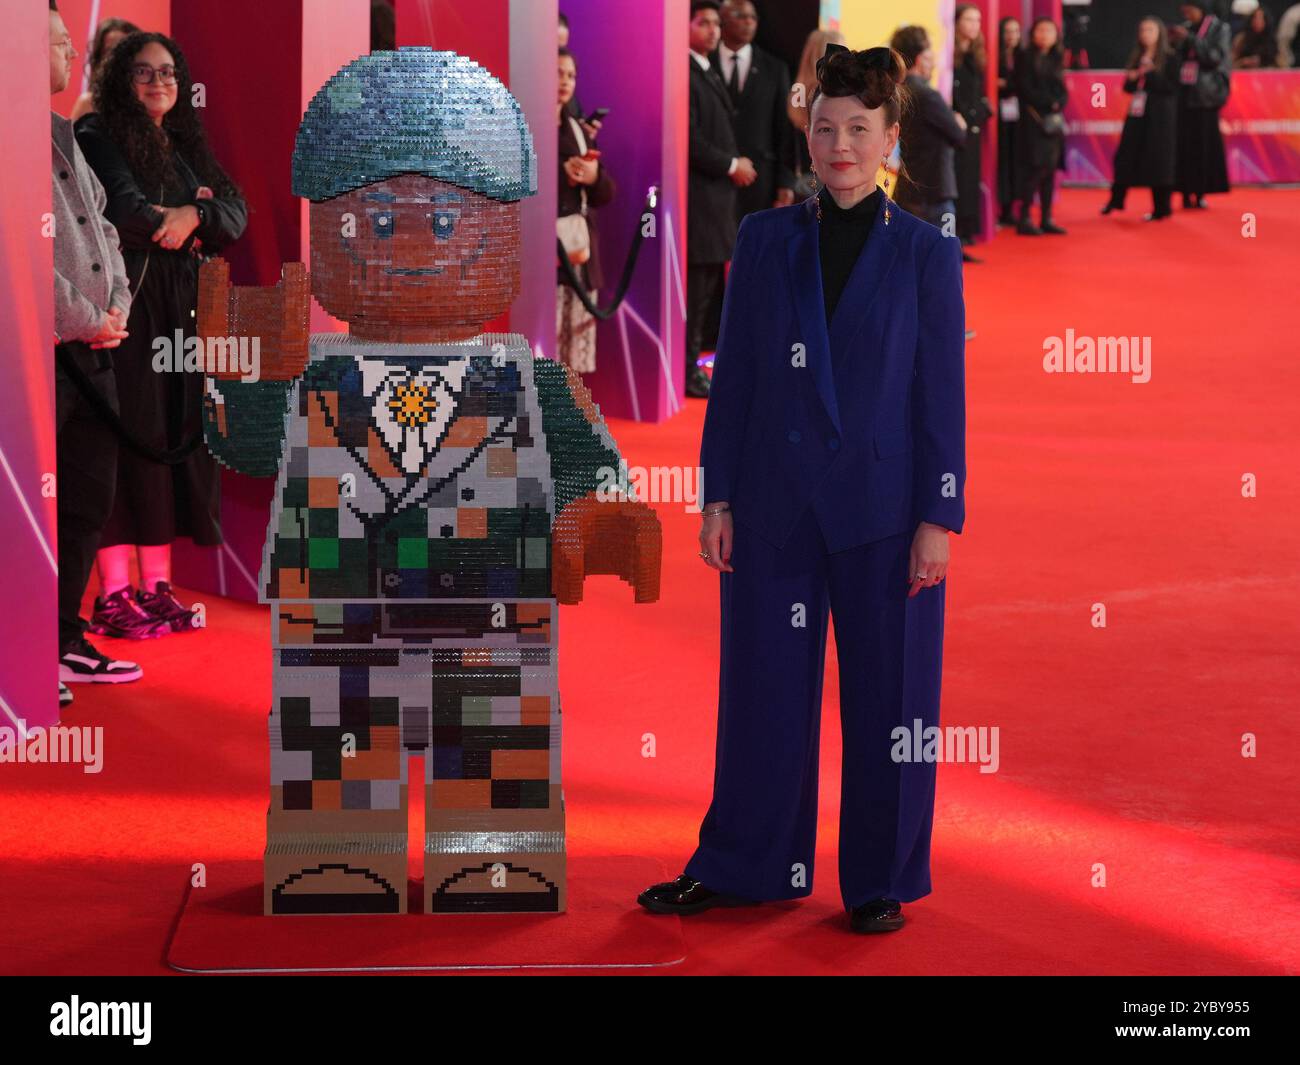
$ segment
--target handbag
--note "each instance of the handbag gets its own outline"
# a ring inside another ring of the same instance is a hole
[[[591,254],[591,245],[590,232],[587,221],[587,194],[585,188],[580,188],[581,212],[557,217],[557,235],[573,265],[582,265],[589,261]],[[585,155],[587,151],[586,141],[580,126],[572,116],[568,116],[576,137],[580,155]]]
[[[1045,134],[1052,137],[1063,135],[1065,131],[1065,124],[1064,117],[1058,112],[1051,112],[1044,118],[1032,107],[1028,107],[1030,114],[1037,120]]]

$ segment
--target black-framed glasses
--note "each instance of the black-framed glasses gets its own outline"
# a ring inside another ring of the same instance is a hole
[[[132,79],[136,84],[147,85],[152,83],[157,78],[163,86],[175,85],[177,80],[176,71],[174,67],[170,65],[155,68],[147,64],[138,64],[132,67]]]

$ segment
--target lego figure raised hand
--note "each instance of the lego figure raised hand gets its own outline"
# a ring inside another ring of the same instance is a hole
[[[293,157],[293,192],[310,200],[311,272],[291,263],[275,290],[230,289],[224,263],[208,263],[201,279],[199,330],[203,336],[252,335],[261,337],[262,379],[210,378],[206,419],[210,448],[233,468],[278,477],[260,583],[272,611],[271,793],[265,859],[265,910],[274,914],[406,912],[408,755],[425,756],[425,912],[560,911],[565,903],[564,810],[560,774],[557,602],[578,602],[586,573],[615,573],[632,584],[638,603],[657,599],[661,529],[644,503],[597,495],[621,461],[616,445],[578,375],[532,353],[523,335],[480,332],[516,296],[519,281],[520,199],[537,191],[532,139],[517,102],[493,75],[456,53],[411,48],[362,56],[343,68],[314,96],[300,127]],[[308,288],[328,312],[349,324],[351,333],[307,336]]]

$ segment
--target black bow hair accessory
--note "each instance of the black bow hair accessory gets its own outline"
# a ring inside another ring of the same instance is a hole
[[[863,69],[879,69],[888,71],[893,69],[892,53],[890,47],[880,46],[855,53]],[[819,82],[823,80],[825,66],[836,54],[853,51],[845,46],[833,42],[826,44],[824,55],[816,62],[816,75]]]

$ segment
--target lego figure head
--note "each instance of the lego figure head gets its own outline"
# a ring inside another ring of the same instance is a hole
[[[299,129],[293,157],[293,192],[310,200],[311,290],[326,311],[349,323],[353,334],[363,338],[412,342],[471,337],[513,301],[519,285],[519,199],[537,193],[536,162],[531,136],[519,105],[500,81],[474,62],[456,54],[420,47],[360,56],[333,76],[312,99]]]

